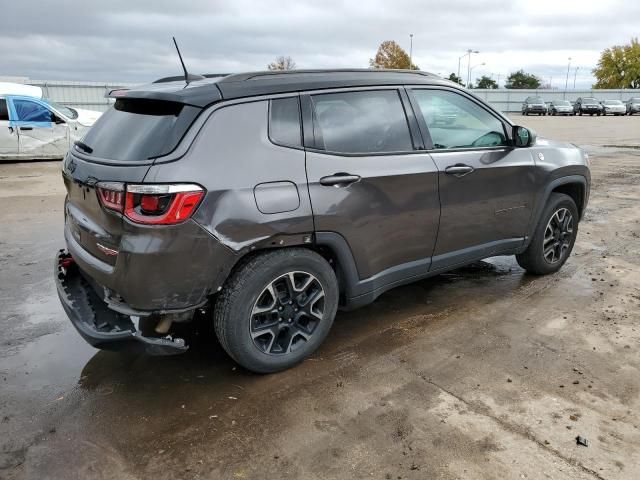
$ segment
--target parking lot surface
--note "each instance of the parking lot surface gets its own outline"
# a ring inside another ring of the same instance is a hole
[[[640,479],[640,117],[514,117],[543,136],[570,141],[586,148],[591,155],[593,180],[590,203],[572,257],[559,273],[545,277],[526,276],[511,257],[497,258],[387,292],[373,304],[354,312],[340,312],[329,337],[313,357],[291,371],[265,376],[250,375],[228,359],[204,322],[188,354],[174,357],[132,356],[92,350],[73,329],[58,302],[52,277],[54,252],[63,246],[63,189],[58,162],[0,164],[0,478],[209,479],[316,479],[373,478],[381,479],[484,478]],[[588,446],[577,445],[576,436],[587,438]]]

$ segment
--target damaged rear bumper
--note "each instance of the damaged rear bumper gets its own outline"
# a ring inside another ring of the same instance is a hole
[[[188,348],[183,339],[166,336],[161,338],[144,336],[138,328],[136,322],[139,318],[122,314],[110,309],[87,282],[72,257],[65,250],[60,250],[55,257],[54,272],[58,295],[64,309],[73,325],[79,333],[88,343],[97,348],[116,351],[129,350],[139,351],[153,355],[171,355],[185,352]]]

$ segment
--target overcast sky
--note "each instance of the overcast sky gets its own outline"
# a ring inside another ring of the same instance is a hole
[[[367,67],[381,41],[394,39],[409,51],[409,34],[413,33],[413,60],[424,70],[445,75],[458,70],[458,59],[469,47],[481,52],[472,56],[471,65],[486,63],[473,68],[473,78],[484,74],[499,77],[501,86],[507,73],[521,68],[536,74],[554,87],[565,87],[568,57],[572,57],[569,86],[578,67],[576,87],[589,87],[593,81],[591,73],[602,49],[612,45],[626,43],[640,32],[640,0],[515,0],[509,1],[487,0],[360,0],[356,1],[254,0],[111,0],[107,1],[81,0],[4,1],[0,18],[0,76],[25,76],[36,79],[144,82],[163,76],[182,73],[170,37],[176,35],[189,70],[195,73],[235,72],[262,69],[278,55],[290,55],[300,68]],[[465,79],[467,62],[464,57],[461,70]]]

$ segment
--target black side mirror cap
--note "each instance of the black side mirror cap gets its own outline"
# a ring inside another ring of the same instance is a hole
[[[530,146],[534,144],[537,136],[535,132],[525,127],[517,125],[513,127],[512,135],[513,141],[514,146],[518,148],[525,148]]]

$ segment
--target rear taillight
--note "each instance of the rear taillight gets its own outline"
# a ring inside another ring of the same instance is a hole
[[[203,190],[200,186],[192,184],[165,184],[125,185],[113,182],[101,182],[96,186],[101,203],[105,208],[122,213],[129,219],[137,223],[148,224],[174,224],[185,220],[191,216],[204,194]]]
[[[122,212],[124,207],[124,184],[116,182],[100,182],[95,186],[101,203],[105,208],[119,212]]]

